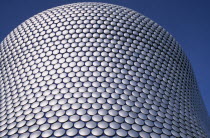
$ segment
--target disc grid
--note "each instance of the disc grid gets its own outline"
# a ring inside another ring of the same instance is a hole
[[[207,137],[207,127],[205,123],[206,112],[200,96],[190,63],[180,47],[173,37],[163,28],[148,18],[130,9],[115,5],[102,3],[77,3],[56,7],[37,14],[24,22],[11,32],[2,42],[0,46],[0,81],[1,91],[0,95],[1,117],[0,129],[1,137],[21,138],[32,137],[60,137],[64,138],[68,137],[83,138],[81,137],[94,138],[99,137],[103,138],[138,137],[148,138],[185,137]]]

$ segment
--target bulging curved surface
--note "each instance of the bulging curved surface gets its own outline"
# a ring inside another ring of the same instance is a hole
[[[99,137],[103,138],[110,137],[118,138],[121,137],[150,137],[154,138],[163,137],[207,137],[207,114],[198,89],[189,61],[176,41],[168,32],[156,23],[148,18],[130,9],[115,5],[102,3],[76,3],[74,4],[64,5],[47,10],[32,17],[21,24],[4,39],[0,47],[0,62],[1,112],[1,122],[0,127],[1,137],[20,137],[24,138],[29,137],[86,137],[90,138]]]

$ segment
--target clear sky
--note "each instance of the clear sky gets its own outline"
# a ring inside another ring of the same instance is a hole
[[[169,32],[173,35],[182,47],[190,60],[194,70],[204,102],[206,106],[209,113],[210,113],[210,0],[95,0],[95,2],[103,2],[121,5],[135,10],[143,14],[156,22],[165,28]],[[53,7],[76,2],[83,2],[94,1],[92,0],[0,0],[0,41],[16,27],[24,21],[30,17],[36,14],[45,10]]]

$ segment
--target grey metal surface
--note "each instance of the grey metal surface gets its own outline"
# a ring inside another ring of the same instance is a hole
[[[207,114],[198,89],[189,61],[176,41],[166,30],[148,18],[132,10],[120,6],[102,3],[76,3],[74,4],[64,5],[47,10],[32,17],[20,25],[6,37],[0,46],[0,82],[1,122],[0,127],[1,137],[18,137],[22,138],[31,137],[75,137],[80,138],[85,137],[92,138],[99,137],[103,138],[110,137],[141,137],[145,138],[150,137],[154,138],[163,137],[207,137]]]

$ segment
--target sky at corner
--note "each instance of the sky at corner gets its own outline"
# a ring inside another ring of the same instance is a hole
[[[143,14],[148,17],[162,26],[171,34],[172,34],[182,47],[183,48],[191,63],[198,83],[201,94],[209,114],[210,114],[210,0],[146,0],[94,0],[96,2],[103,2],[115,4],[127,7]],[[94,1],[92,0],[0,0],[0,42],[16,27],[27,19],[36,14],[45,10],[53,7],[76,2],[89,2]]]

